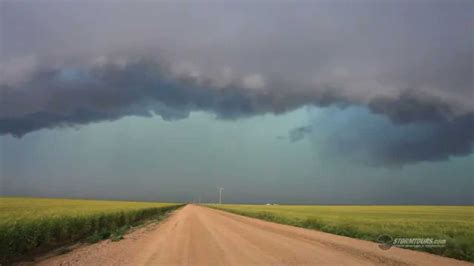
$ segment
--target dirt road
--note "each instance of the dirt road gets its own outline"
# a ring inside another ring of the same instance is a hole
[[[161,224],[138,230],[126,236],[124,240],[116,242],[105,241],[100,243],[75,249],[69,253],[40,261],[39,265],[181,265],[312,265],[377,265],[381,264],[398,265],[473,265],[468,263],[419,252],[395,248],[381,250],[375,243],[299,228],[271,223],[194,205],[189,205],[177,211]]]

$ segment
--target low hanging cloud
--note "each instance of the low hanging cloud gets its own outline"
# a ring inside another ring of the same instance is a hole
[[[362,106],[375,113],[388,117],[395,129],[411,126],[431,129],[417,131],[417,137],[399,130],[397,137],[371,152],[384,163],[402,164],[426,160],[443,160],[452,155],[466,155],[472,153],[474,104],[473,75],[472,11],[474,4],[470,1],[402,3],[393,2],[385,4],[340,2],[336,3],[222,3],[214,5],[191,3],[149,2],[34,2],[3,1],[0,27],[2,42],[0,57],[0,134],[11,134],[19,137],[38,129],[66,127],[119,119],[125,116],[160,116],[167,120],[184,119],[193,111],[211,112],[219,119],[235,119],[267,113],[279,114],[305,106]],[[296,142],[315,130],[313,125],[292,130],[289,140]]]
[[[310,125],[306,126],[302,126],[294,128],[289,131],[289,140],[292,142],[297,142],[303,139],[308,135],[312,133],[313,129],[314,128]]]
[[[289,131],[288,136],[291,142],[297,142],[307,138],[318,146],[318,153],[329,158],[345,158],[360,163],[375,166],[383,166],[398,167],[423,161],[439,161],[446,160],[453,156],[466,156],[474,152],[474,115],[468,115],[457,118],[451,121],[442,121],[415,123],[396,124],[392,122],[385,116],[375,114],[364,107],[351,106],[346,108],[329,108],[321,109],[314,114],[309,125],[297,127]]]
[[[37,71],[30,79],[17,86],[3,85],[1,88],[3,93],[0,122],[0,133],[21,136],[36,129],[70,126],[84,124],[106,120],[113,120],[126,116],[146,116],[159,115],[166,120],[182,119],[187,117],[191,111],[206,111],[215,113],[217,119],[234,119],[266,113],[282,113],[313,102],[325,101],[316,94],[312,101],[303,94],[292,94],[283,90],[275,94],[270,94],[255,87],[263,82],[253,78],[247,81],[246,77],[230,82],[224,87],[216,87],[213,80],[197,76],[193,73],[173,74],[168,67],[153,60],[136,58],[123,64],[118,64],[114,61],[93,65],[85,69],[79,69],[67,67]]]

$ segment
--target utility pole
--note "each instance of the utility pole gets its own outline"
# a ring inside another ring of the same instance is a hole
[[[221,187],[217,188],[219,189],[219,204],[223,203],[222,202],[222,191],[225,189]]]

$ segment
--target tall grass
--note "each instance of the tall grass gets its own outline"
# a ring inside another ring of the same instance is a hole
[[[298,206],[276,205],[269,206],[261,205],[209,205],[209,206],[238,214],[274,222],[312,229],[335,234],[372,241],[376,241],[380,235],[387,234],[393,237],[446,239],[447,243],[445,247],[425,248],[418,248],[418,250],[448,257],[470,261],[474,261],[474,206]]]
[[[159,216],[182,205],[171,203],[159,203],[137,202],[79,200],[57,199],[16,198],[0,197],[0,261],[6,262],[38,251],[77,241],[88,237],[100,235],[105,236],[115,231],[125,227],[134,225],[146,219]]]

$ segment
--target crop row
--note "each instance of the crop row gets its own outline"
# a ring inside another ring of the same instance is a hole
[[[0,223],[0,261],[7,261],[27,255],[47,250],[62,245],[75,242],[88,237],[100,235],[109,235],[110,233],[125,227],[135,225],[147,219],[161,216],[170,211],[182,206],[183,205],[173,205],[169,206],[157,207],[111,212],[104,212],[73,216],[61,216],[43,217],[31,220],[15,220],[11,222]]]
[[[474,223],[472,219],[473,213],[473,207],[444,206],[440,207],[426,206],[411,206],[407,207],[389,206],[284,206],[240,205],[207,205],[210,207],[246,216],[273,222],[311,229],[344,236],[372,241],[376,241],[380,235],[387,234],[393,237],[414,237],[444,239],[448,242],[443,247],[423,247],[414,249],[439,255],[474,262]]]

